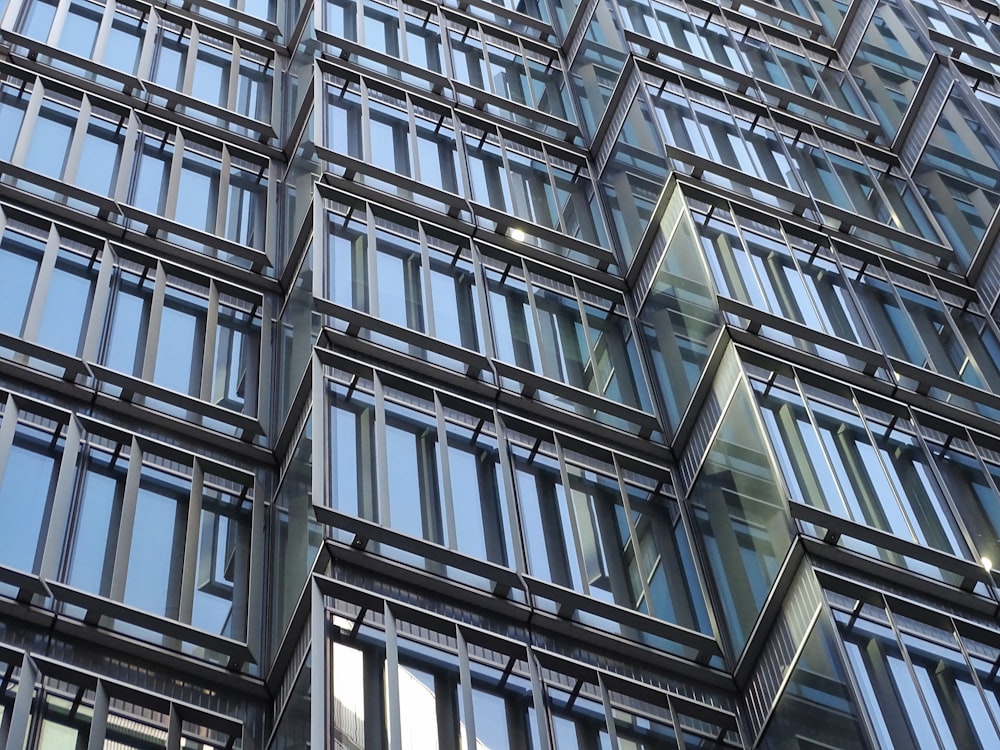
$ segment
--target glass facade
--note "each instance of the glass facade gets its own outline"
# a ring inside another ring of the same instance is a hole
[[[1000,746],[1000,18],[992,0],[0,0],[0,745],[11,749],[328,750],[962,750]]]

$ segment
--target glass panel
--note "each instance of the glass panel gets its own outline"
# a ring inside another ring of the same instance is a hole
[[[89,446],[85,449],[83,461],[85,468],[75,506],[68,567],[65,580],[69,585],[104,596],[110,595],[111,582],[128,461],[120,458],[113,462],[111,453]]]
[[[44,100],[32,133],[25,164],[27,168],[54,178],[61,178],[64,169],[74,127],[79,119],[79,111],[55,102]]]
[[[267,192],[267,178],[233,166],[230,173],[225,235],[227,239],[260,250],[264,250]],[[214,226],[209,231],[215,231]]]
[[[10,160],[20,132],[22,122],[30,95],[27,91],[2,83],[0,87],[0,159]]]
[[[16,336],[21,336],[30,298],[34,290],[35,281],[46,243],[38,239],[7,230],[0,239],[0,297],[4,302],[0,307],[0,331]]]
[[[58,461],[62,451],[62,438],[57,439],[54,446],[52,435],[36,427],[22,423],[18,425],[8,457],[6,469],[0,482],[0,513],[5,521],[0,526],[0,563],[27,572],[35,572],[38,567],[58,471]]]
[[[800,653],[767,726],[761,746],[762,750],[782,750],[786,748],[825,748],[841,750],[870,749],[862,718],[848,685],[848,676],[835,645],[835,635],[829,620],[821,615]]]
[[[197,397],[200,393],[207,306],[206,300],[172,289],[165,298],[161,318],[153,382],[166,388]]]
[[[195,591],[192,607],[191,624],[200,629],[242,641],[246,614],[240,607],[245,607],[250,559],[250,505],[236,496],[214,487],[206,486],[203,491],[199,533]]]
[[[179,596],[185,544],[187,505],[190,494],[190,481],[144,465],[136,500],[135,519],[132,531],[125,588],[123,600],[126,604],[151,613],[171,618],[179,617]]]
[[[142,373],[150,311],[152,303],[153,283],[148,277],[143,280],[140,276],[122,271],[119,278],[117,292],[114,296],[111,308],[111,321],[110,330],[105,339],[102,362],[108,367],[130,375],[138,375]]]
[[[150,75],[154,82],[170,89],[183,91],[184,75],[189,41],[182,27],[171,24],[167,25],[161,24],[161,28],[157,33],[157,39],[152,67]]]
[[[219,198],[220,164],[213,159],[190,151],[185,150],[179,182],[177,204],[174,219],[183,224],[215,234]]]
[[[30,38],[43,42],[47,41],[58,3],[54,0],[29,0],[23,13],[19,27],[20,33]]]
[[[46,298],[46,302],[36,341],[44,346],[76,356],[81,354],[90,316],[94,292],[99,269],[98,264],[92,263],[90,259],[62,249],[58,256]]]
[[[116,185],[118,170],[121,163],[125,124],[124,119],[116,123],[92,115],[89,122],[83,144],[78,167],[74,182],[80,188],[106,196],[113,196]]]
[[[132,9],[123,10],[122,4],[117,4],[117,9],[113,19],[103,57],[101,61],[104,65],[124,73],[132,75],[136,73],[141,45],[145,34],[145,23],[141,17],[134,17],[127,12]]]
[[[228,102],[229,90],[230,68],[232,60],[232,50],[222,50],[208,45],[200,39],[191,88],[191,95],[197,98],[215,105],[226,106]]]
[[[158,139],[149,135],[144,135],[141,142],[134,180],[132,185],[130,203],[143,210],[158,215],[164,214],[173,150],[173,146],[164,139]],[[202,203],[203,210],[207,207]]]
[[[91,59],[98,31],[103,15],[104,7],[85,1],[71,3],[64,24],[58,45],[61,49],[86,59]]]
[[[788,515],[782,491],[767,455],[760,447],[766,445],[757,425],[753,400],[745,387],[740,384],[690,494],[709,564],[708,569],[720,598],[726,631],[735,654],[740,653],[755,622],[791,542]]]

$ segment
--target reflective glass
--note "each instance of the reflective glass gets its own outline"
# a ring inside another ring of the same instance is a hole
[[[92,115],[88,124],[80,156],[80,160],[74,182],[80,188],[106,196],[113,196],[116,185],[117,174],[121,163],[125,132],[124,122],[115,123]]]
[[[17,233],[7,229],[0,239],[0,297],[5,301],[0,307],[0,331],[16,336],[21,335],[35,281],[46,243],[38,239]]]
[[[62,451],[62,440],[58,437],[54,442],[52,435],[34,426],[22,423],[17,425],[13,443],[7,457],[6,468],[0,481],[0,513],[5,521],[0,526],[0,563],[25,572],[37,571],[46,532],[46,525],[58,473],[58,464]]]
[[[756,422],[754,403],[742,383],[735,394],[690,494],[699,530],[709,563],[708,568],[720,599],[725,630],[735,655],[741,651],[763,605],[791,542],[788,514],[782,489],[766,452],[756,447],[766,444]]]
[[[76,356],[81,354],[89,320],[98,271],[98,267],[87,258],[65,250],[60,250],[47,293],[45,306],[36,340],[44,346]]]
[[[25,166],[50,177],[60,178],[64,170],[74,128],[79,118],[79,112],[69,107],[46,99],[42,105],[33,129],[25,162]]]
[[[4,83],[0,87],[0,159],[9,160],[13,153],[20,131],[22,122],[30,94]]]

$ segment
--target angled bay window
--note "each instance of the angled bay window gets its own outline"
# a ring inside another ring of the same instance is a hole
[[[513,31],[527,35],[540,36],[547,32],[552,35],[551,26],[552,22],[548,4],[539,0],[503,0],[499,2],[486,2],[462,9],[474,16],[480,17],[494,24],[507,26]],[[454,0],[450,0],[448,4],[454,7],[462,7]],[[495,10],[489,9],[491,5],[495,5],[499,8]],[[528,18],[518,18],[519,14]]]
[[[9,161],[41,177],[37,179],[29,175],[3,178],[24,189],[90,211],[102,201],[86,197],[87,192],[103,197],[113,197],[123,158],[123,151],[130,114],[128,109],[99,98],[73,91],[54,81],[34,79],[17,99],[0,97],[0,118],[13,128]],[[18,134],[16,120],[20,109],[25,121]],[[86,192],[82,194],[73,188],[61,188],[55,181],[67,183]],[[0,149],[4,138],[0,137]]]
[[[441,24],[438,7],[418,1],[406,3],[395,0],[327,0],[322,6],[322,30],[332,37],[320,36],[325,50],[335,57],[340,55],[335,48],[344,48],[366,68],[397,77],[424,88],[437,85],[421,78],[421,73],[435,74],[439,77],[445,74]]]
[[[516,564],[512,545],[516,535],[511,519],[512,505],[505,493],[498,433],[491,413],[466,402],[441,396],[417,396],[383,385],[381,378],[342,382],[339,369],[328,383],[328,430],[330,474],[327,479],[328,493],[323,503],[334,510],[456,552],[467,557],[510,568]],[[408,545],[389,542],[370,543],[369,549],[452,577],[476,583],[472,562],[454,558],[455,566],[446,568],[440,563],[447,555],[426,547],[422,553],[404,552]],[[350,542],[353,537],[337,530],[336,536]]]
[[[905,615],[894,610],[894,605],[873,592],[865,592],[862,599],[836,594],[828,594],[835,604],[835,616],[849,665],[880,747],[990,748],[1000,741],[1000,692],[994,665],[998,653],[995,643],[980,627],[941,614],[907,609]]]
[[[313,648],[323,645],[325,662],[333,664],[321,699],[331,706],[325,725],[339,746],[411,750],[431,746],[449,750],[478,747],[496,750],[603,748],[621,750],[682,746],[727,749],[737,746],[735,716],[725,708],[683,696],[671,682],[647,673],[643,683],[605,668],[592,667],[548,649],[527,645],[522,628],[506,628],[501,635],[425,610],[420,610],[328,578],[319,585],[326,597],[325,622],[321,641],[314,635]]]
[[[698,206],[695,216],[703,249],[720,293],[743,304],[743,314],[752,317],[754,309],[798,323],[798,331],[815,339],[816,332],[826,334],[875,350],[875,344],[837,256],[828,246],[828,240],[819,235],[806,237],[803,230],[774,221],[765,222],[733,204]],[[824,359],[864,370],[866,365],[835,346],[826,346],[778,329],[766,323],[761,327],[762,335],[820,355]],[[731,318],[740,317],[731,311]]]
[[[441,193],[456,195],[465,191],[460,176],[451,110],[443,105],[395,90],[383,83],[352,75],[326,65],[320,65],[324,72],[322,117],[318,118],[322,157],[334,171],[418,202],[445,203],[451,205],[456,200]]]
[[[133,215],[132,221],[162,228],[173,241],[244,265],[250,257],[258,264],[262,262],[258,257],[265,249],[265,226],[270,188],[268,161],[229,145],[210,141],[156,122],[141,124],[135,137],[135,163],[131,179],[119,180],[118,194],[129,204],[143,213]],[[164,220],[176,222],[197,231],[187,232],[163,224]],[[223,250],[213,248],[212,237],[224,238]],[[246,248],[242,255],[233,254],[239,247]]]
[[[926,429],[922,431],[941,475],[943,486],[953,504],[970,540],[975,555],[985,564],[1000,560],[1000,458],[990,440],[980,435],[973,437],[963,431],[950,434],[932,433]]]
[[[806,190],[820,203],[819,207],[831,226],[850,227],[851,233],[875,243],[905,252],[904,246],[893,242],[893,237],[869,224],[853,228],[851,219],[840,214],[839,209],[845,209],[890,228],[917,235],[927,241],[941,246],[940,254],[945,255],[945,240],[929,208],[911,182],[889,163],[883,163],[874,155],[866,155],[855,146],[838,145],[824,139],[821,133],[811,128],[805,128],[790,141],[786,135],[785,141]]]
[[[631,0],[621,3],[622,18],[626,28],[663,44],[668,48],[686,53],[682,59],[670,62],[686,71],[720,82],[718,75],[711,73],[698,64],[697,60],[709,60],[741,72],[747,72],[747,63],[725,23],[707,10],[695,7],[683,2],[668,3],[657,0]]]
[[[784,487],[772,461],[750,388],[738,377],[734,386],[728,376],[718,378],[715,384],[716,399],[723,408],[723,416],[688,496],[700,536],[708,574],[714,586],[722,626],[729,642],[731,659],[735,662],[746,643],[791,545],[792,535]],[[734,350],[730,349],[720,371],[732,372],[737,363]]]
[[[435,619],[427,631],[426,618],[418,624],[410,621],[408,609],[387,603],[375,618],[348,600],[337,598],[326,612],[326,630],[337,635],[324,641],[332,665],[326,686],[332,708],[328,713],[330,726],[325,727],[339,747],[414,750],[428,746],[445,749],[488,747],[492,750],[541,747],[539,732],[545,730],[544,698],[538,694],[539,669],[523,644],[477,630],[471,632],[452,621]],[[421,634],[429,633],[434,640],[429,643]]]
[[[33,750],[78,747],[115,747],[131,750],[165,750],[182,746],[203,749],[239,745],[247,740],[244,725],[239,721],[190,704],[176,702],[165,696],[74,666],[41,653],[22,653],[13,651],[4,654],[3,663],[10,676],[4,683],[4,724],[8,729],[9,741],[18,747]]]
[[[326,313],[340,319],[333,327],[364,330],[364,336],[443,365],[456,367],[464,354],[453,347],[467,351],[464,356],[484,351],[479,285],[469,239],[429,223],[407,217],[369,203],[357,208],[332,201],[328,201],[326,250],[319,296],[337,305]],[[393,327],[396,326],[427,335],[418,343]],[[371,317],[362,319],[352,310]]]
[[[978,302],[969,298],[967,290],[943,291],[929,278],[908,270],[909,279],[878,266],[865,264],[864,273],[856,275],[854,285],[876,337],[886,355],[937,373],[971,387],[965,389],[936,385],[928,390],[933,397],[991,417],[996,411],[995,403],[978,397],[975,389],[1000,394],[1000,371],[996,354],[1000,351],[1000,336],[991,317],[984,314]],[[921,381],[918,373],[910,371],[896,374],[900,382],[912,388]]]
[[[88,0],[62,0],[56,3],[45,0],[26,0],[22,6],[20,22],[14,26],[15,30],[34,40],[45,43],[85,60],[115,68],[120,73],[135,75],[147,22],[148,8],[141,4],[92,2]],[[108,31],[100,33],[106,15],[108,19]]]
[[[732,32],[741,38],[741,49],[747,62],[748,71],[757,81],[768,104],[829,126],[839,132],[862,138],[878,131],[873,116],[854,84],[854,80],[841,69],[836,60],[823,53],[808,51],[804,45],[793,37],[775,35],[763,24],[758,32],[753,23],[747,23],[746,28],[736,25]],[[790,99],[782,90],[787,90],[799,95]],[[842,110],[848,117],[840,117],[833,108]]]
[[[180,110],[211,123],[233,128],[236,133],[260,132],[269,117],[273,74],[273,52],[249,39],[234,36],[205,24],[195,24],[165,8],[152,9],[142,3],[107,3],[88,0],[63,0],[52,6],[45,0],[25,0],[20,20],[13,28],[30,39],[50,45],[71,56],[52,60],[43,52],[38,58],[58,67],[75,69],[84,76],[115,88],[129,87],[129,78],[137,78],[150,83],[150,98],[154,103],[175,108],[181,95]],[[258,123],[231,122],[214,108],[228,110]],[[210,105],[207,109],[194,100]]]
[[[459,88],[459,101],[482,105],[486,111],[522,124],[537,127],[543,133],[557,135],[575,130],[538,116],[545,115],[572,123],[576,120],[568,98],[567,83],[559,62],[559,51],[521,37],[505,33],[501,30],[480,24],[470,27],[467,20],[454,19],[448,15],[448,44],[455,84],[466,84]],[[501,104],[479,95],[479,90],[508,101]],[[511,102],[520,106],[510,107]]]
[[[859,538],[845,538],[843,544],[864,554],[946,581],[958,582],[952,573],[919,559],[919,549],[928,547],[959,558],[972,559],[971,551],[923,444],[904,415],[885,413],[847,397],[834,401],[833,395],[813,395],[799,385],[799,392],[772,386],[766,395],[759,395],[763,415],[793,500],[805,503],[912,543],[912,548],[889,549]]]
[[[116,628],[205,658],[245,660],[249,626],[253,475],[126,432],[86,417],[70,414],[14,394],[6,396],[0,426],[0,499],[5,519],[0,567],[38,576],[48,582],[56,607],[73,617],[110,618]],[[186,626],[179,629],[164,619]]]
[[[507,419],[507,440],[519,511],[523,526],[527,574],[590,597],[701,633],[711,632],[703,596],[698,587],[690,545],[677,503],[665,490],[670,476],[662,469],[631,460],[622,455],[591,448],[589,456],[565,446],[559,435],[527,435],[515,420]],[[598,610],[591,612],[584,607],[578,614],[581,621],[692,657],[697,653],[670,641],[670,633],[661,633],[652,623],[639,621],[614,622]],[[549,592],[540,598],[565,606],[558,593]]]
[[[30,351],[19,351],[16,345],[12,347],[15,360],[39,369],[72,379],[80,369],[58,354],[84,358],[92,357],[98,333],[92,324],[95,303],[99,298],[100,270],[106,255],[101,241],[5,206],[0,210],[0,255],[0,290],[7,302],[0,317],[0,331],[45,349],[29,347]]]
[[[140,378],[164,389],[252,417],[257,416],[261,339],[261,300],[258,296],[219,280],[205,278],[162,263],[149,265],[151,259],[120,249],[110,280],[104,335],[95,360],[102,366],[97,376],[115,391],[129,392],[137,386],[131,378]],[[199,421],[197,406],[187,400],[175,405],[168,393],[149,393],[142,401],[152,407]],[[229,432],[247,430],[250,424],[225,425],[207,411],[204,424]]]
[[[611,400],[636,410],[651,410],[650,397],[631,326],[624,312],[624,300],[614,292],[543,266],[512,257],[487,257],[488,248],[483,245],[483,271],[488,293],[495,357],[517,369],[506,369],[501,373],[507,386],[514,388],[517,381],[538,390],[538,398],[593,417],[610,424],[622,424],[611,409],[595,408],[572,394],[549,389],[522,371],[528,371]]]
[[[749,100],[741,100],[720,92],[714,92],[695,82],[669,75],[658,78],[648,76],[647,88],[652,96],[653,110],[669,149],[668,154],[687,171],[700,167],[706,169],[702,179],[751,196],[755,199],[770,205],[789,206],[773,191],[752,185],[773,184],[783,188],[802,191],[779,131],[765,110],[759,109]],[[762,182],[734,180],[726,171],[711,171],[713,163],[743,173]],[[687,90],[692,84],[700,88]]]
[[[0,99],[0,116],[13,128],[22,110],[26,119],[11,147],[10,162],[22,169],[3,178],[22,188],[89,211],[126,214],[131,222],[163,231],[171,241],[244,265],[263,264],[269,188],[269,162],[266,158],[174,128],[144,114],[142,121],[134,112],[88,94],[71,93],[61,84],[35,78],[27,105],[21,110],[22,99]],[[106,198],[129,205],[124,211]],[[171,221],[184,226],[183,230],[164,222]]]
[[[937,47],[949,45],[948,37],[963,43],[963,53],[978,58],[977,63],[997,74],[1000,70],[994,58],[1000,50],[1000,42],[995,34],[995,25],[989,18],[981,19],[975,14],[973,6],[962,4],[953,5],[935,2],[935,0],[919,0],[913,3],[912,8],[930,31],[930,37]]]
[[[667,470],[594,446],[579,454],[575,441],[444,393],[424,393],[413,383],[398,391],[389,376],[333,370],[327,383],[329,460],[324,503],[316,515],[331,528],[334,539],[482,588],[484,577],[494,586],[523,586],[502,567],[531,575],[528,590],[561,611],[577,612],[580,620],[694,658],[714,654],[706,606],[694,572],[690,541],[676,501],[667,493]]]
[[[98,423],[83,422],[79,433],[78,463],[82,467],[60,513],[55,514],[67,527],[61,531],[69,541],[61,558],[59,580],[77,590],[236,641],[247,641],[250,578],[253,477],[235,469],[142,440]],[[118,609],[113,617],[126,628],[150,626],[140,618],[128,626],[131,618]],[[60,595],[78,606],[94,606],[93,601],[70,593]]]
[[[471,199],[478,204],[509,216],[495,219],[500,225],[519,229],[519,236],[538,245],[532,223],[601,248],[609,248],[609,240],[585,157],[561,147],[526,138],[470,119],[463,126],[463,141],[469,166]],[[560,254],[581,255],[565,249]],[[548,239],[548,233],[543,232],[539,239]]]

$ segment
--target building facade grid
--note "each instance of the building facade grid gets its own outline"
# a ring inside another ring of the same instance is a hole
[[[7,748],[498,750],[989,748],[1000,746],[1000,314],[1000,7],[990,0],[148,0],[0,0],[0,744]]]

